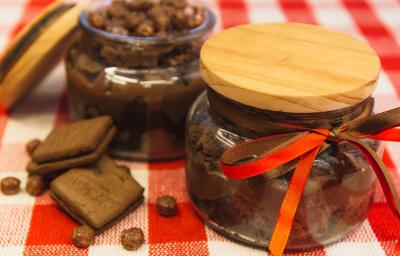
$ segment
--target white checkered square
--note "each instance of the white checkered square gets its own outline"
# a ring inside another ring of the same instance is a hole
[[[379,242],[360,243],[354,242],[346,242],[344,243],[336,243],[332,245],[325,248],[327,256],[384,256],[386,255],[381,246]]]
[[[1,205],[0,216],[0,246],[20,246],[24,245],[26,240],[29,229],[33,206],[23,205]]]
[[[88,256],[117,256],[115,255],[122,256],[133,256],[131,255],[140,256],[145,256],[149,255],[149,245],[147,244],[142,245],[138,250],[134,251],[135,252],[125,250],[120,244],[115,244],[117,245],[106,245],[108,246],[102,245],[97,245],[89,247],[89,249]]]
[[[24,246],[6,246],[0,245],[0,255],[3,256],[23,256]]]

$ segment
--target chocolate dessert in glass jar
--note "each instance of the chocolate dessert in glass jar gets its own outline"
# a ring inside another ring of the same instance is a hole
[[[110,115],[117,127],[117,134],[110,148],[110,155],[122,158],[142,160],[156,160],[177,158],[184,156],[184,127],[188,109],[197,96],[204,90],[205,86],[198,69],[198,59],[201,46],[211,33],[215,23],[215,17],[212,12],[201,4],[177,0],[126,0],[115,0],[113,1],[94,1],[80,16],[81,38],[67,55],[66,60],[70,113],[73,120],[83,119],[103,115]]]
[[[222,171],[220,160],[223,153],[238,144],[281,133],[268,125],[261,131],[254,130],[233,113],[244,113],[255,123],[263,121],[313,128],[333,129],[352,120],[370,116],[373,110],[374,101],[371,95],[375,87],[380,67],[379,59],[374,51],[366,44],[349,36],[314,26],[294,23],[273,23],[271,24],[246,25],[226,30],[208,40],[203,46],[200,59],[202,76],[208,85],[208,90],[199,96],[190,110],[186,130],[186,183],[193,207],[202,220],[212,228],[232,239],[252,245],[265,248],[269,243],[294,169],[280,176],[272,178],[262,174],[247,179],[230,179]],[[368,161],[357,148],[347,142],[335,142],[327,141],[325,147],[317,156],[307,180],[294,220],[286,249],[302,249],[328,244],[342,238],[358,227],[365,219],[373,201],[376,182],[376,176]],[[375,152],[381,153],[381,144],[375,140],[363,139]],[[232,59],[229,63],[221,60],[222,56]],[[220,110],[227,105],[229,110]]]

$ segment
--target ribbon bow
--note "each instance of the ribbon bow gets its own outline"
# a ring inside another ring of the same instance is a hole
[[[212,109],[234,122],[253,130],[258,131],[272,130],[281,131],[277,135],[267,136],[239,144],[224,152],[221,158],[221,166],[226,176],[233,179],[245,179],[262,174],[271,179],[278,177],[295,168],[280,210],[275,228],[269,244],[269,249],[274,256],[282,255],[290,234],[295,214],[303,193],[305,185],[317,155],[329,146],[328,142],[341,142],[345,141],[355,146],[365,157],[369,162],[376,174],[391,208],[398,218],[400,218],[400,202],[394,184],[388,171],[383,162],[374,150],[369,147],[362,139],[369,139],[389,141],[400,141],[400,129],[396,128],[400,126],[400,108],[395,109],[378,114],[344,123],[339,127],[332,129],[312,129],[300,126],[263,120],[254,121],[254,117],[241,111],[222,101],[213,93],[209,93],[208,96]]]

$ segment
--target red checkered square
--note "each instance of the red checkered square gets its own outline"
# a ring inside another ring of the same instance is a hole
[[[398,240],[400,237],[400,220],[396,218],[394,214],[390,209],[388,205],[384,203],[377,203],[373,205],[373,206],[368,216],[368,219],[373,230],[375,234],[379,241],[389,241]]]
[[[227,28],[243,24],[248,23],[249,19],[249,15],[247,10],[245,1],[241,0],[221,0],[219,1],[220,7],[221,17],[223,28]]]
[[[149,244],[168,243],[172,243],[174,242],[179,243],[192,242],[205,241],[207,240],[204,225],[197,216],[196,216],[189,203],[178,203],[179,210],[177,215],[173,217],[162,217],[157,211],[155,204],[149,203],[148,207],[149,229]]]
[[[375,234],[377,238],[381,243],[382,247],[387,255],[395,255],[395,248],[396,244],[399,240],[400,236],[400,220],[396,218],[392,212],[387,204],[383,203],[377,203],[373,205],[371,212],[368,214],[368,219]]]
[[[32,211],[33,206],[29,206],[27,205],[23,206],[15,205],[0,205],[0,245],[24,245],[28,234],[31,217]]]
[[[280,0],[279,2],[288,20],[292,22],[296,22],[314,24],[316,23],[316,21],[311,8],[310,7],[307,1],[303,0]]]
[[[72,233],[73,229],[78,225],[68,217],[55,205],[35,205],[33,211],[30,225],[30,229],[28,235],[26,243],[28,245],[72,245]]]

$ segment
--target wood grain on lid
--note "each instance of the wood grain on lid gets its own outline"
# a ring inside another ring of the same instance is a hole
[[[75,42],[78,37],[78,18],[82,8],[82,4],[78,4],[74,5],[66,4],[62,0],[58,0],[48,6],[22,30],[8,47],[4,55],[0,60],[0,107],[11,108],[38,85],[50,72],[62,58],[65,51]]]
[[[201,53],[201,71],[204,79],[212,89],[233,100],[260,109],[297,113],[306,113],[336,110],[356,104],[369,97],[374,91],[380,70],[380,59],[372,48],[365,43],[351,36],[316,26],[293,23],[270,23],[245,25],[226,30],[208,40],[203,47]]]

